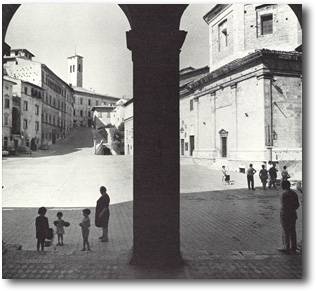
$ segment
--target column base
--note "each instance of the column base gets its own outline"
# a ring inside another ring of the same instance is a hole
[[[151,267],[162,267],[166,268],[171,267],[179,267],[185,264],[180,253],[172,254],[173,255],[167,254],[163,254],[151,252],[150,254],[146,253],[138,254],[133,253],[130,263],[132,265]]]

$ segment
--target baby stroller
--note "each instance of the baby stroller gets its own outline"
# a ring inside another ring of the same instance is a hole
[[[48,233],[44,242],[45,247],[48,247],[52,245],[53,243],[54,236],[54,232],[52,228],[49,228]]]
[[[233,179],[232,181],[229,174],[223,174],[222,180],[223,184],[228,185],[233,185]]]
[[[224,178],[225,183],[229,185],[230,185],[231,181],[230,183],[230,175],[226,174]]]

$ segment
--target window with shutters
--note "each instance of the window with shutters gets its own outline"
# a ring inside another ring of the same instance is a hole
[[[261,15],[261,35],[273,34],[273,15],[271,14]]]

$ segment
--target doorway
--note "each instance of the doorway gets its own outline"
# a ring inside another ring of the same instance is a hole
[[[194,135],[191,135],[190,138],[190,156],[194,155],[193,154],[194,148]]]
[[[182,157],[184,154],[184,139],[181,139],[181,150],[180,148],[181,152]]]
[[[221,151],[222,157],[227,157],[227,137],[221,137]]]

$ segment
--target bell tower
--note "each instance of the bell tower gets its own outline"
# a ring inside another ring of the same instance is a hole
[[[76,54],[75,55],[68,57],[68,82],[71,86],[76,87],[82,87],[83,83],[83,57]]]

